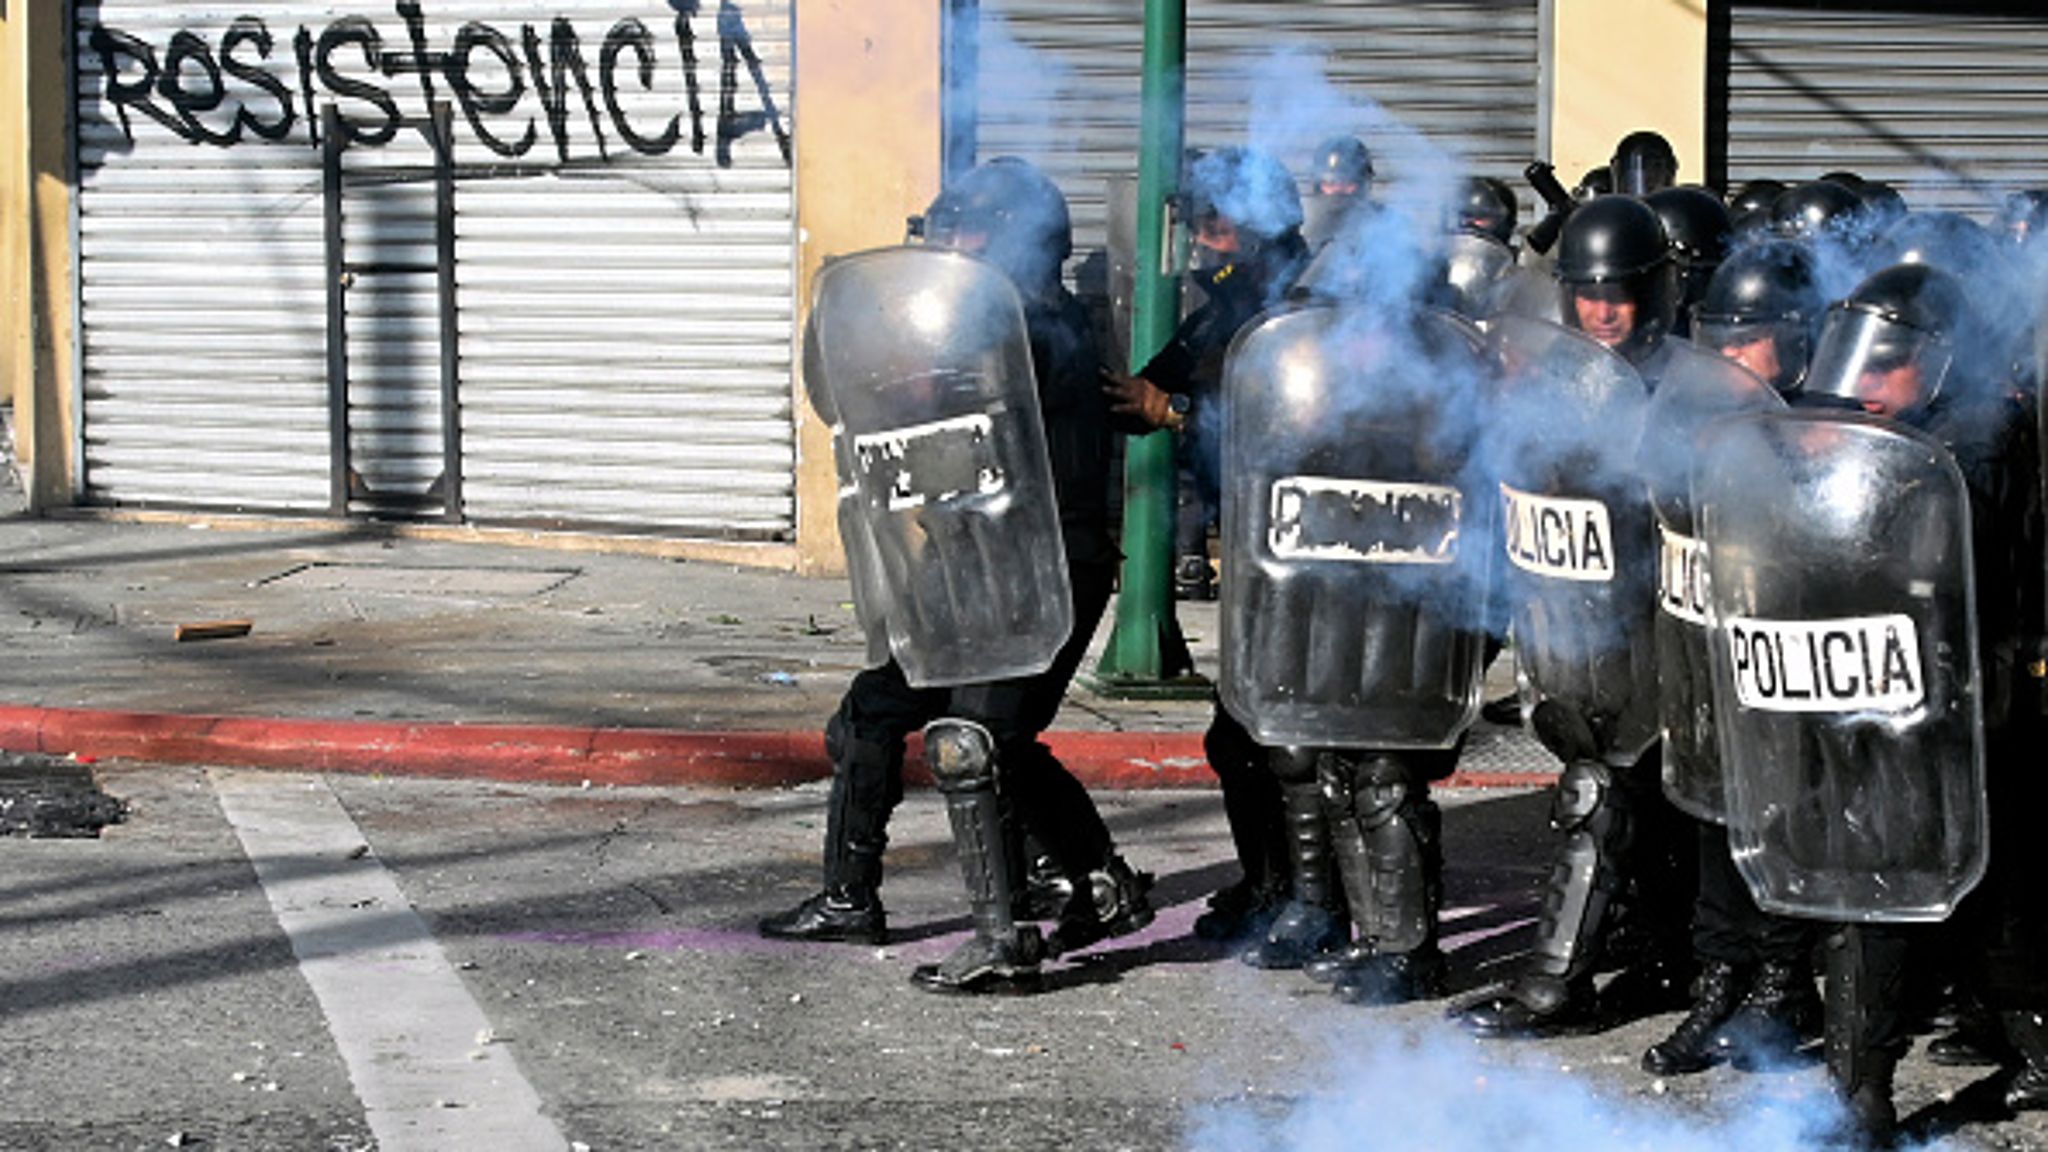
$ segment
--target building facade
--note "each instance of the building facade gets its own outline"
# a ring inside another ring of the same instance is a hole
[[[1060,182],[1076,208],[1078,285],[1098,283],[1108,180],[1135,170],[1143,0],[882,0],[859,6],[828,0],[254,0],[236,9],[120,0],[0,0],[0,282],[6,318],[0,364],[34,504],[132,514],[389,519],[829,571],[839,564],[829,448],[795,378],[808,279],[828,256],[895,242],[950,169],[999,153],[1033,158]],[[1619,135],[1650,126],[1673,140],[1687,181],[1803,177],[1842,167],[1894,181],[1915,204],[1987,212],[2006,188],[2048,181],[2048,19],[2019,4],[1566,0],[1188,0],[1188,143],[1258,142],[1300,166],[1325,135],[1362,136],[1391,180],[1434,163],[1515,180],[1529,159],[1550,158],[1567,180],[1604,161]]]

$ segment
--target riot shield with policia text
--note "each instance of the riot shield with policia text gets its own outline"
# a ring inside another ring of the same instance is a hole
[[[1987,860],[1984,753],[1968,495],[1961,471],[1940,443],[1906,426],[1860,412],[1808,411],[1746,413],[1714,425],[1700,439],[1691,484],[1697,525],[1707,551],[1714,697],[1734,859],[1761,907],[1773,912],[1841,921],[1922,921],[1944,919],[1982,876]]]
[[[1659,738],[1653,632],[1657,560],[1647,491],[1638,469],[1637,447],[1649,395],[1642,379],[1626,361],[1582,334],[1542,320],[1504,315],[1494,320],[1491,335],[1500,367],[1486,405],[1487,449],[1503,514],[1499,538],[1506,562],[1505,583],[1518,661],[1534,691],[1538,707],[1571,719],[1560,725],[1538,725],[1539,739],[1563,731],[1587,734],[1551,751],[1564,760],[1596,759],[1616,768],[1635,764]]]
[[[931,248],[903,247],[873,250],[829,262],[818,274],[805,341],[805,382],[818,412],[832,423],[841,488],[841,523],[862,624],[886,630],[888,650],[913,686],[940,686],[1033,674],[1047,668],[1072,629],[1072,604],[1049,460],[1021,299],[1007,277],[993,266],[964,254]]]
[[[1785,401],[1768,384],[1734,361],[1683,342],[1672,342],[1670,362],[1649,402],[1641,445],[1641,465],[1656,521],[1658,548],[1657,610],[1654,626],[1663,746],[1661,768],[1664,793],[1678,807],[1696,818],[1724,823],[1725,799],[1717,748],[1707,637],[1707,574],[1705,552],[1697,539],[1690,493],[1691,466],[1698,435],[1714,421],[1741,411],[1784,409]]]
[[[1423,311],[1389,317],[1373,309],[1316,304],[1271,312],[1235,339],[1226,364],[1221,632],[1223,705],[1263,744],[1406,749],[1451,748],[1476,715],[1481,691],[1483,624],[1493,504],[1471,468],[1485,367],[1480,338],[1473,326],[1445,312]]]

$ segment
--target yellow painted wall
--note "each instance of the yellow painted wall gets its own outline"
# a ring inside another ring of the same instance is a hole
[[[801,331],[808,310],[811,280],[825,258],[902,241],[905,217],[920,212],[937,192],[941,176],[940,122],[942,6],[925,0],[796,0],[797,46],[793,120],[796,127],[795,173],[798,221],[797,360],[801,372]],[[843,571],[843,557],[836,528],[836,482],[826,429],[809,407],[799,379],[796,384],[798,468],[797,499],[799,570],[813,574]]]
[[[1654,129],[1671,141],[1678,157],[1680,183],[1700,183],[1706,179],[1706,93],[1707,25],[1706,0],[1554,0],[1553,65],[1551,72],[1551,159],[1568,188],[1590,168],[1608,163],[1617,140],[1636,129]]]
[[[39,508],[70,502],[72,468],[73,291],[65,59],[67,51],[63,0],[5,0],[5,17],[0,19],[0,310],[0,388],[14,406],[17,457],[28,470],[31,505]]]

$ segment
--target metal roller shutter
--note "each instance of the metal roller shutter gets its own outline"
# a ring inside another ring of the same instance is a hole
[[[1764,176],[1792,182],[1842,168],[1892,183],[1915,208],[1960,209],[1984,218],[2008,190],[2048,183],[2048,17],[1967,15],[1948,4],[1924,12],[1821,10],[1740,4],[1726,10],[1726,48],[1717,64],[1726,77],[1726,169],[1731,184]]]
[[[793,319],[793,186],[789,158],[792,21],[789,0],[744,0],[690,7],[555,0],[547,7],[476,0],[160,5],[104,0],[77,9],[77,94],[86,500],[310,512],[330,507],[327,188],[312,110],[335,105],[358,136],[340,154],[339,234],[350,287],[340,296],[354,511],[430,504],[459,483],[461,516],[478,522],[648,529],[686,535],[785,537],[794,521],[790,348]],[[453,244],[452,341],[460,452],[444,477],[443,316],[435,258],[442,242]],[[424,126],[429,86],[452,114],[452,222],[436,218],[435,152]]]
[[[1187,144],[1193,147],[1252,142],[1271,148],[1295,171],[1304,171],[1321,139],[1344,132],[1360,135],[1372,150],[1382,179],[1397,182],[1419,147],[1455,150],[1472,173],[1511,178],[1540,152],[1539,0],[1333,0],[1312,4],[1274,0],[1189,0],[1187,8]],[[1078,252],[1104,244],[1105,180],[1136,171],[1143,0],[982,0],[977,154],[1025,156],[1047,169],[1072,201]],[[1370,100],[1428,143],[1375,123],[1343,123],[1344,113]],[[1329,88],[1306,82],[1320,68]]]

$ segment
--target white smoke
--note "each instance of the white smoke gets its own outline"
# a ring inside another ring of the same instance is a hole
[[[1795,1152],[1824,1146],[1844,1117],[1832,1094],[1811,1079],[1756,1075],[1705,1115],[1675,1097],[1628,1097],[1596,1086],[1584,1076],[1567,1071],[1532,1048],[1476,1041],[1443,1024],[1394,1028],[1375,1022],[1369,1035],[1327,1036],[1331,1057],[1329,1077],[1275,1119],[1271,1109],[1244,1103],[1205,1104],[1191,1115],[1189,1148],[1201,1152],[1257,1148],[1280,1152],[1713,1152]]]

